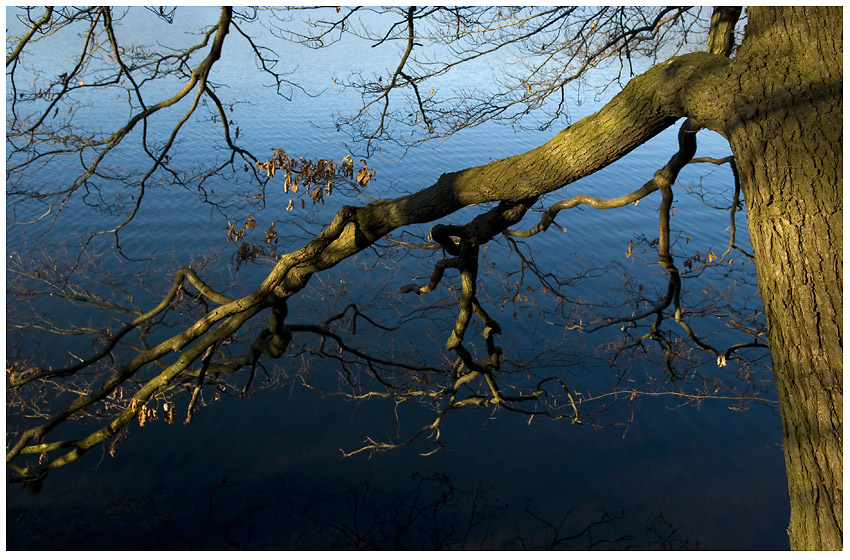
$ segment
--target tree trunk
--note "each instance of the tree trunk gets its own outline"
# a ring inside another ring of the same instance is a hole
[[[748,210],[748,225],[756,259],[759,288],[766,312],[771,351],[784,429],[784,447],[791,503],[790,544],[794,549],[841,549],[843,524],[842,381],[842,265],[842,8],[753,8],[749,10],[746,38],[734,58],[704,52],[675,57],[632,79],[622,92],[597,113],[570,126],[547,143],[527,153],[443,176],[432,187],[395,199],[382,199],[360,208],[342,208],[329,227],[303,248],[282,257],[255,293],[217,308],[189,329],[145,353],[150,360],[172,351],[183,351],[179,362],[150,383],[166,384],[214,341],[235,331],[249,317],[267,307],[271,294],[284,299],[303,288],[313,273],[330,268],[402,225],[438,220],[467,205],[501,201],[503,205],[492,211],[494,222],[512,224],[529,200],[556,190],[613,162],[684,116],[727,137],[737,162]],[[94,444],[87,437],[67,457]],[[139,357],[119,371],[129,371],[144,361]],[[101,442],[115,432],[96,434]],[[7,452],[7,463],[18,452]]]
[[[733,60],[719,54],[695,53],[667,60],[629,82],[625,89],[597,113],[572,125],[547,143],[527,153],[443,176],[435,185],[405,197],[380,200],[356,210],[354,218],[325,249],[294,267],[283,258],[267,281],[281,298],[300,290],[313,272],[331,267],[397,227],[437,220],[464,206],[490,201],[521,202],[558,189],[618,159],[680,118],[687,116],[727,137],[735,155],[748,208],[748,224],[755,253],[759,288],[766,312],[771,351],[784,429],[784,447],[791,503],[790,544],[795,549],[842,549],[843,510],[842,453],[842,303],[842,8],[755,8],[749,10],[746,38]]]
[[[612,162],[685,115],[726,137],[735,155],[748,208],[748,225],[756,258],[759,289],[766,312],[770,344],[784,430],[784,446],[791,504],[790,543],[794,549],[841,549],[843,521],[842,401],[843,397],[842,300],[842,8],[755,8],[748,9],[747,36],[733,60],[719,54],[695,53],[667,60],[635,79],[598,113],[579,121],[542,146],[527,153],[444,176],[432,187],[399,199],[378,201],[358,210],[356,222],[313,263],[314,271],[329,267],[402,224],[436,220],[463,206],[488,201],[523,201],[557,189]],[[290,277],[281,284],[281,296],[294,290]]]
[[[746,38],[730,68],[740,87],[724,132],[736,157],[748,210],[748,224],[756,261],[759,290],[765,307],[773,366],[780,403],[791,505],[790,542],[792,549],[841,549],[843,520],[842,447],[843,416],[842,289],[842,8],[799,8],[750,8]]]

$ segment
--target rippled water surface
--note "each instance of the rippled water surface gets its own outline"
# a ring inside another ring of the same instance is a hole
[[[387,453],[343,458],[341,452],[359,448],[367,437],[398,438],[433,418],[431,410],[383,401],[349,401],[292,383],[245,399],[225,399],[200,410],[191,425],[155,423],[133,429],[114,457],[96,450],[75,464],[50,474],[39,494],[14,486],[7,486],[7,548],[157,549],[210,548],[466,547],[471,548],[624,548],[787,549],[788,502],[778,411],[774,405],[754,403],[741,412],[723,400],[696,403],[673,396],[641,397],[598,417],[604,429],[564,422],[549,422],[489,409],[455,411],[442,428],[447,449],[432,455],[427,440]],[[353,108],[358,99],[332,85],[361,62],[351,49],[297,53],[298,68],[291,79],[319,97],[295,91],[290,102],[255,84],[243,51],[227,55],[216,78],[223,96],[244,102],[234,109],[246,144],[258,155],[280,147],[293,156],[341,158],[361,148],[333,126],[331,114]],[[661,294],[667,285],[648,251],[626,258],[629,241],[656,238],[658,196],[610,213],[578,208],[557,218],[559,226],[529,240],[529,250],[546,270],[565,276],[588,266],[609,267],[606,275],[578,283],[570,295],[584,299],[612,298],[627,273]],[[167,273],[207,252],[218,256],[220,265],[209,274],[239,293],[266,276],[268,265],[248,265],[236,272],[223,229],[227,219],[192,192],[163,186],[150,190],[140,213],[120,239],[126,256],[152,258],[150,267]],[[368,159],[377,174],[372,186],[377,196],[393,197],[429,186],[442,174],[526,151],[548,140],[556,131],[518,131],[505,126],[486,125],[402,154],[389,145]],[[563,356],[549,369],[593,393],[613,388],[620,372],[596,354],[617,332],[560,345],[564,327],[542,321],[532,301],[514,320],[511,305],[494,312],[506,328],[500,344],[521,353],[556,345]],[[728,241],[728,212],[710,209],[684,188],[694,183],[729,196],[732,175],[726,167],[692,166],[683,172],[676,190],[674,227],[683,233],[678,250],[722,251]],[[602,197],[634,190],[650,178],[676,149],[676,129],[672,128],[617,163],[545,200],[547,204],[580,191]],[[373,255],[317,276],[311,286],[346,282],[348,292],[333,292],[337,302],[395,292],[414,275],[428,275],[436,257],[408,258],[384,272]],[[352,340],[386,349],[399,348],[408,340],[438,357],[449,328],[450,313],[412,322],[391,338],[373,329]],[[121,220],[76,204],[43,240],[54,243]],[[495,272],[482,278],[482,293],[493,296],[496,309],[506,271],[516,271],[518,261],[503,240],[492,242],[484,257]],[[208,146],[222,143],[216,128],[197,122],[183,137],[177,153],[188,162],[217,157]],[[730,152],[721,137],[702,132],[697,155],[724,156]],[[283,193],[276,193],[268,210],[255,214],[264,226],[287,217]],[[7,235],[7,251],[29,251],[34,242],[25,228],[12,228]],[[301,214],[325,223],[344,201],[331,196],[323,208],[307,209]],[[314,362],[312,376],[336,384],[336,362]],[[290,304],[290,313],[309,317],[317,303],[306,296]],[[308,234],[297,228],[282,236],[285,248],[298,248]],[[600,106],[590,98],[570,111],[575,120]],[[692,296],[718,280],[697,279],[686,285]],[[38,180],[65,181],[74,170],[68,166]],[[112,257],[102,264],[120,270],[137,265]],[[242,187],[212,181],[208,187],[225,192]],[[475,215],[472,208],[449,219],[459,224]],[[647,375],[663,376],[663,367],[643,364]],[[746,247],[745,217],[739,217],[740,243]],[[735,375],[714,367],[705,375]],[[538,213],[530,212],[523,225],[531,226]],[[419,303],[408,299],[399,304],[415,309]],[[361,61],[380,68],[380,58]],[[424,335],[431,328],[437,349]],[[763,397],[774,398],[769,383]],[[244,220],[247,210],[233,210]]]

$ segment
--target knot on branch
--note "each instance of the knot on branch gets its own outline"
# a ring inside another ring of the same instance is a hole
[[[438,224],[431,229],[430,236],[436,242],[448,253],[456,257],[460,257],[463,248],[463,244],[469,244],[468,235],[465,226]]]
[[[280,357],[289,345],[292,339],[292,335],[289,327],[284,323],[288,313],[287,299],[272,296],[271,313],[268,322],[268,328],[264,330],[257,339],[254,345],[256,350],[274,358]]]

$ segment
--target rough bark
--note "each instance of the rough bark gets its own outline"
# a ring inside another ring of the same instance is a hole
[[[842,76],[841,7],[829,8],[754,8],[749,10],[747,36],[734,59],[728,60],[729,42],[718,42],[709,53],[696,53],[670,59],[635,78],[599,112],[572,125],[545,144],[525,154],[442,176],[435,185],[408,196],[377,201],[362,208],[344,208],[324,232],[302,249],[284,256],[253,294],[224,303],[187,330],[149,350],[119,370],[100,390],[106,393],[146,362],[179,351],[181,358],[144,388],[140,398],[146,398],[201,356],[211,344],[237,330],[246,319],[301,290],[313,273],[332,267],[398,227],[439,220],[468,205],[499,201],[499,207],[482,215],[475,225],[486,231],[507,228],[521,218],[530,201],[596,171],[628,153],[683,117],[726,136],[735,155],[748,208],[748,223],[756,259],[759,288],[766,311],[774,370],[780,399],[791,504],[790,542],[793,548],[834,549],[842,548],[842,397]],[[56,460],[65,462],[109,437],[135,413],[131,410],[102,430],[76,443],[74,451]],[[7,455],[7,463],[31,437],[39,439],[63,419],[60,414],[36,433],[27,434]]]
[[[791,501],[790,542],[793,549],[841,549],[843,524],[842,443],[843,414],[842,291],[842,8],[802,9],[750,9],[747,36],[733,65],[740,87],[724,130],[736,157],[748,211],[748,225],[756,258],[759,289],[766,311],[770,345],[784,431],[784,448]]]
[[[838,549],[843,546],[842,417],[842,53],[840,8],[753,8],[748,11],[749,22],[745,41],[732,61],[719,54],[697,53],[668,60],[635,79],[601,111],[563,131],[546,144],[527,153],[444,176],[432,187],[400,199],[380,201],[359,210],[356,222],[313,265],[321,270],[405,223],[435,221],[464,206],[490,201],[522,201],[553,191],[614,161],[685,115],[727,137],[740,169],[761,296],[765,307],[784,429],[784,446],[791,501],[790,544],[794,549]]]

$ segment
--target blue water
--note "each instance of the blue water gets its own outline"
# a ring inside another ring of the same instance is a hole
[[[599,425],[550,422],[494,409],[454,410],[443,426],[444,451],[423,457],[432,447],[426,438],[389,453],[341,457],[370,438],[400,440],[434,418],[432,408],[377,400],[353,401],[329,394],[339,388],[337,362],[313,360],[306,371],[312,390],[299,383],[300,360],[279,360],[281,387],[244,398],[207,399],[190,426],[157,422],[133,427],[113,458],[101,449],[48,476],[39,494],[7,484],[7,549],[358,548],[628,548],[787,549],[788,501],[777,406],[759,401],[740,411],[725,400],[690,401],[674,396],[623,398],[610,410],[588,418]],[[246,192],[255,192],[238,164],[235,178],[210,180],[206,188],[229,203],[225,216],[193,191],[165,184],[149,190],[137,218],[120,234],[124,258],[109,252],[93,266],[96,274],[122,275],[147,270],[152,295],[130,278],[125,285],[142,308],[155,301],[176,268],[208,258],[204,276],[233,295],[247,293],[271,268],[267,262],[234,267],[235,245],[225,243],[225,221],[257,217],[259,233],[275,220],[286,250],[298,248],[344,203],[366,203],[333,195],[324,206],[288,211],[280,183],[271,183],[265,211],[240,206]],[[216,74],[221,96],[238,102],[233,113],[246,146],[260,158],[278,147],[293,156],[340,158],[364,148],[332,125],[333,114],[356,108],[357,97],[333,85],[356,66],[392,68],[397,53],[371,49],[367,59],[351,58],[356,45],[342,44],[343,50],[308,51],[268,40],[299,67],[290,79],[318,97],[293,90],[290,102],[257,85],[242,43],[233,41]],[[348,340],[354,346],[409,359],[417,350],[432,364],[446,358],[441,349],[451,327],[457,275],[450,272],[434,295],[400,297],[398,287],[427,277],[439,255],[411,253],[390,261],[368,250],[350,262],[315,276],[306,291],[290,301],[290,319],[305,322],[329,315],[351,302],[369,306],[380,320],[402,327],[391,335],[364,326]],[[569,335],[562,326],[575,319],[527,276],[522,293],[529,300],[505,304],[520,263],[504,241],[496,239],[482,253],[481,299],[506,330],[499,342],[516,362],[542,357],[537,369],[514,368],[513,376],[558,374],[584,395],[610,392],[624,372],[636,380],[665,378],[664,367],[655,360],[609,366],[603,348],[620,334],[616,327],[588,337]],[[527,250],[542,269],[566,279],[594,266],[605,270],[565,288],[573,299],[605,304],[586,316],[626,314],[624,284],[628,278],[655,295],[667,289],[651,249],[638,241],[657,237],[658,193],[635,206],[607,212],[578,208],[558,216],[558,227],[528,240]],[[430,186],[441,174],[533,149],[557,131],[518,131],[505,126],[485,125],[406,153],[388,144],[368,160],[377,173],[369,194],[389,198]],[[683,259],[696,251],[722,253],[728,241],[728,212],[709,209],[685,187],[698,183],[728,202],[732,179],[728,168],[703,164],[687,167],[677,184],[673,227],[682,234],[673,252]],[[676,150],[675,126],[613,165],[548,197],[540,208],[579,192],[605,197],[636,189]],[[124,218],[95,211],[75,199],[50,231],[7,227],[7,254],[29,254],[39,244],[74,249],[90,231],[116,226]],[[219,129],[207,122],[191,122],[174,156],[186,165],[221,157]],[[40,354],[44,360],[65,364],[65,351],[90,352],[90,341],[67,341],[30,331],[7,333],[7,342]],[[686,281],[685,307],[697,307],[703,290],[720,291],[731,285],[721,272]],[[60,321],[103,320],[95,313],[39,300],[34,303]],[[718,346],[743,340],[715,318],[696,322]],[[27,180],[62,183],[74,176],[75,162],[59,162]],[[734,367],[719,369],[703,355],[702,377],[741,387]],[[697,155],[721,157],[730,153],[722,138],[703,131]],[[759,307],[751,265],[739,283],[735,301]],[[752,377],[762,397],[774,399],[768,363],[760,361]],[[125,113],[100,102],[87,122],[105,126]],[[28,219],[42,212],[34,204],[7,208],[7,218]],[[570,108],[573,119],[592,113],[600,105],[591,101]],[[210,13],[189,10],[178,13],[177,28]],[[145,164],[129,147],[120,163],[130,168]],[[441,223],[466,223],[477,210],[465,209]],[[744,215],[738,216],[738,244],[748,250]],[[147,15],[122,33],[144,35]],[[406,228],[407,235],[426,235],[431,224]],[[91,249],[106,249],[113,240],[98,239]],[[531,227],[538,213],[532,210],[521,225]],[[692,389],[699,381],[663,387]],[[121,187],[103,182],[108,197]],[[422,312],[429,303],[450,306]],[[634,240],[633,259],[625,255]]]

